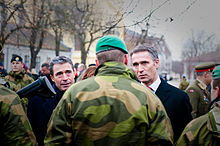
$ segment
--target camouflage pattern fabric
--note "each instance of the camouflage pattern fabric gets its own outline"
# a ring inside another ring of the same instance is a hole
[[[195,119],[188,124],[184,130],[182,134],[177,142],[177,146],[203,146],[218,146],[220,143],[220,124],[219,126],[220,120],[220,101],[215,103],[215,107],[208,113],[200,117]]]
[[[14,92],[7,88],[2,85],[0,85],[0,111],[1,109],[0,116],[0,132],[1,145],[9,145],[13,146],[18,145],[26,146],[31,145],[36,145],[36,139],[33,133],[30,125],[26,115],[23,109],[19,98],[17,94]]]
[[[74,84],[67,90],[54,111],[48,124],[48,128],[47,135],[45,139],[45,145],[52,145],[98,145],[103,146],[116,145],[120,146],[125,145],[172,145],[173,141],[173,133],[169,119],[161,102],[151,90],[138,83],[135,75],[128,67],[123,64],[114,62],[107,62],[107,63],[100,65],[96,71],[96,76],[87,79]]]
[[[27,75],[26,71],[23,68],[22,71],[18,73],[16,73],[12,71],[10,71],[8,75],[4,78],[7,80],[8,80],[16,85],[16,90],[13,90],[16,92],[26,86],[35,81],[34,80],[34,79]],[[25,111],[25,113],[27,113],[28,99],[29,98],[22,98],[21,100],[23,107]]]
[[[193,84],[186,89],[186,92],[190,98],[190,102],[192,106],[192,114],[193,118],[196,118],[207,113],[208,111],[209,104],[211,100],[210,94],[208,90],[203,87],[201,83],[197,80],[195,80]]]
[[[2,77],[0,77],[0,84],[1,84],[10,89],[14,91],[16,91],[17,90],[17,86],[13,83],[9,81]]]
[[[16,73],[12,71],[8,72],[10,73],[5,77],[6,80],[10,80],[9,81],[14,83],[17,87],[16,91],[14,92],[16,92],[26,86],[34,81],[34,79],[27,75],[26,71],[23,69],[21,72],[17,73]]]

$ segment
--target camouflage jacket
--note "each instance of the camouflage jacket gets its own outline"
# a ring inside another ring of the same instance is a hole
[[[158,97],[149,89],[147,89],[134,79],[137,79],[135,75],[128,67],[123,64],[114,62],[108,62],[101,65],[97,68],[95,76],[72,85],[65,93],[54,111],[48,124],[48,128],[47,135],[45,139],[45,145],[99,145],[103,146],[116,145],[120,146],[125,145],[171,145],[173,142],[173,134],[170,122],[163,106]]]
[[[9,145],[13,146],[18,145],[34,145],[36,144],[36,140],[31,128],[31,127],[22,107],[19,97],[12,91],[0,84],[0,132],[1,145]]]
[[[220,124],[219,126],[220,120],[220,101],[215,103],[214,107],[211,111],[204,115],[196,119],[195,119],[188,124],[184,130],[177,143],[177,145],[182,146],[206,146],[216,146],[220,144]]]
[[[201,83],[197,80],[195,80],[193,84],[186,89],[186,92],[190,98],[190,102],[192,106],[192,114],[193,118],[196,118],[207,113],[208,111],[209,104],[211,100],[210,94],[208,90],[203,87]]]
[[[3,85],[8,88],[14,91],[16,91],[17,90],[17,86],[13,83],[7,80],[3,77],[0,77],[0,84]]]
[[[22,72],[16,73],[12,71],[11,70],[7,76],[5,76],[5,79],[10,81],[14,83],[17,87],[17,91],[21,89],[34,81],[34,79],[27,75],[27,72],[26,74],[25,70],[20,71]]]

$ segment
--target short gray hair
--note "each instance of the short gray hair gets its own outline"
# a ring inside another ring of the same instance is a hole
[[[74,69],[73,64],[71,60],[71,59],[65,56],[58,56],[53,59],[52,60],[50,63],[50,72],[53,77],[53,66],[56,64],[60,64],[69,63],[72,67],[74,73]]]
[[[141,52],[145,52],[145,51],[149,52],[150,56],[152,57],[153,61],[156,61],[156,59],[159,59],[157,50],[153,47],[151,46],[149,46],[145,44],[141,44],[139,45],[133,49],[131,53],[130,52],[130,56],[131,58],[133,54]]]

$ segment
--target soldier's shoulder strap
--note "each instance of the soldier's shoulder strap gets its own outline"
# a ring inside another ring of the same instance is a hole
[[[220,113],[219,115],[220,111],[220,101],[219,101],[217,102],[216,102],[214,106],[215,106],[209,113],[209,117],[208,128],[210,131],[214,131],[219,133],[220,131]]]

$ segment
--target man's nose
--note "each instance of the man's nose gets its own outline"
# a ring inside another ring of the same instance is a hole
[[[68,75],[65,73],[63,73],[63,80],[67,80],[68,79]]]
[[[138,71],[141,72],[145,69],[143,67],[140,63],[138,66]]]

